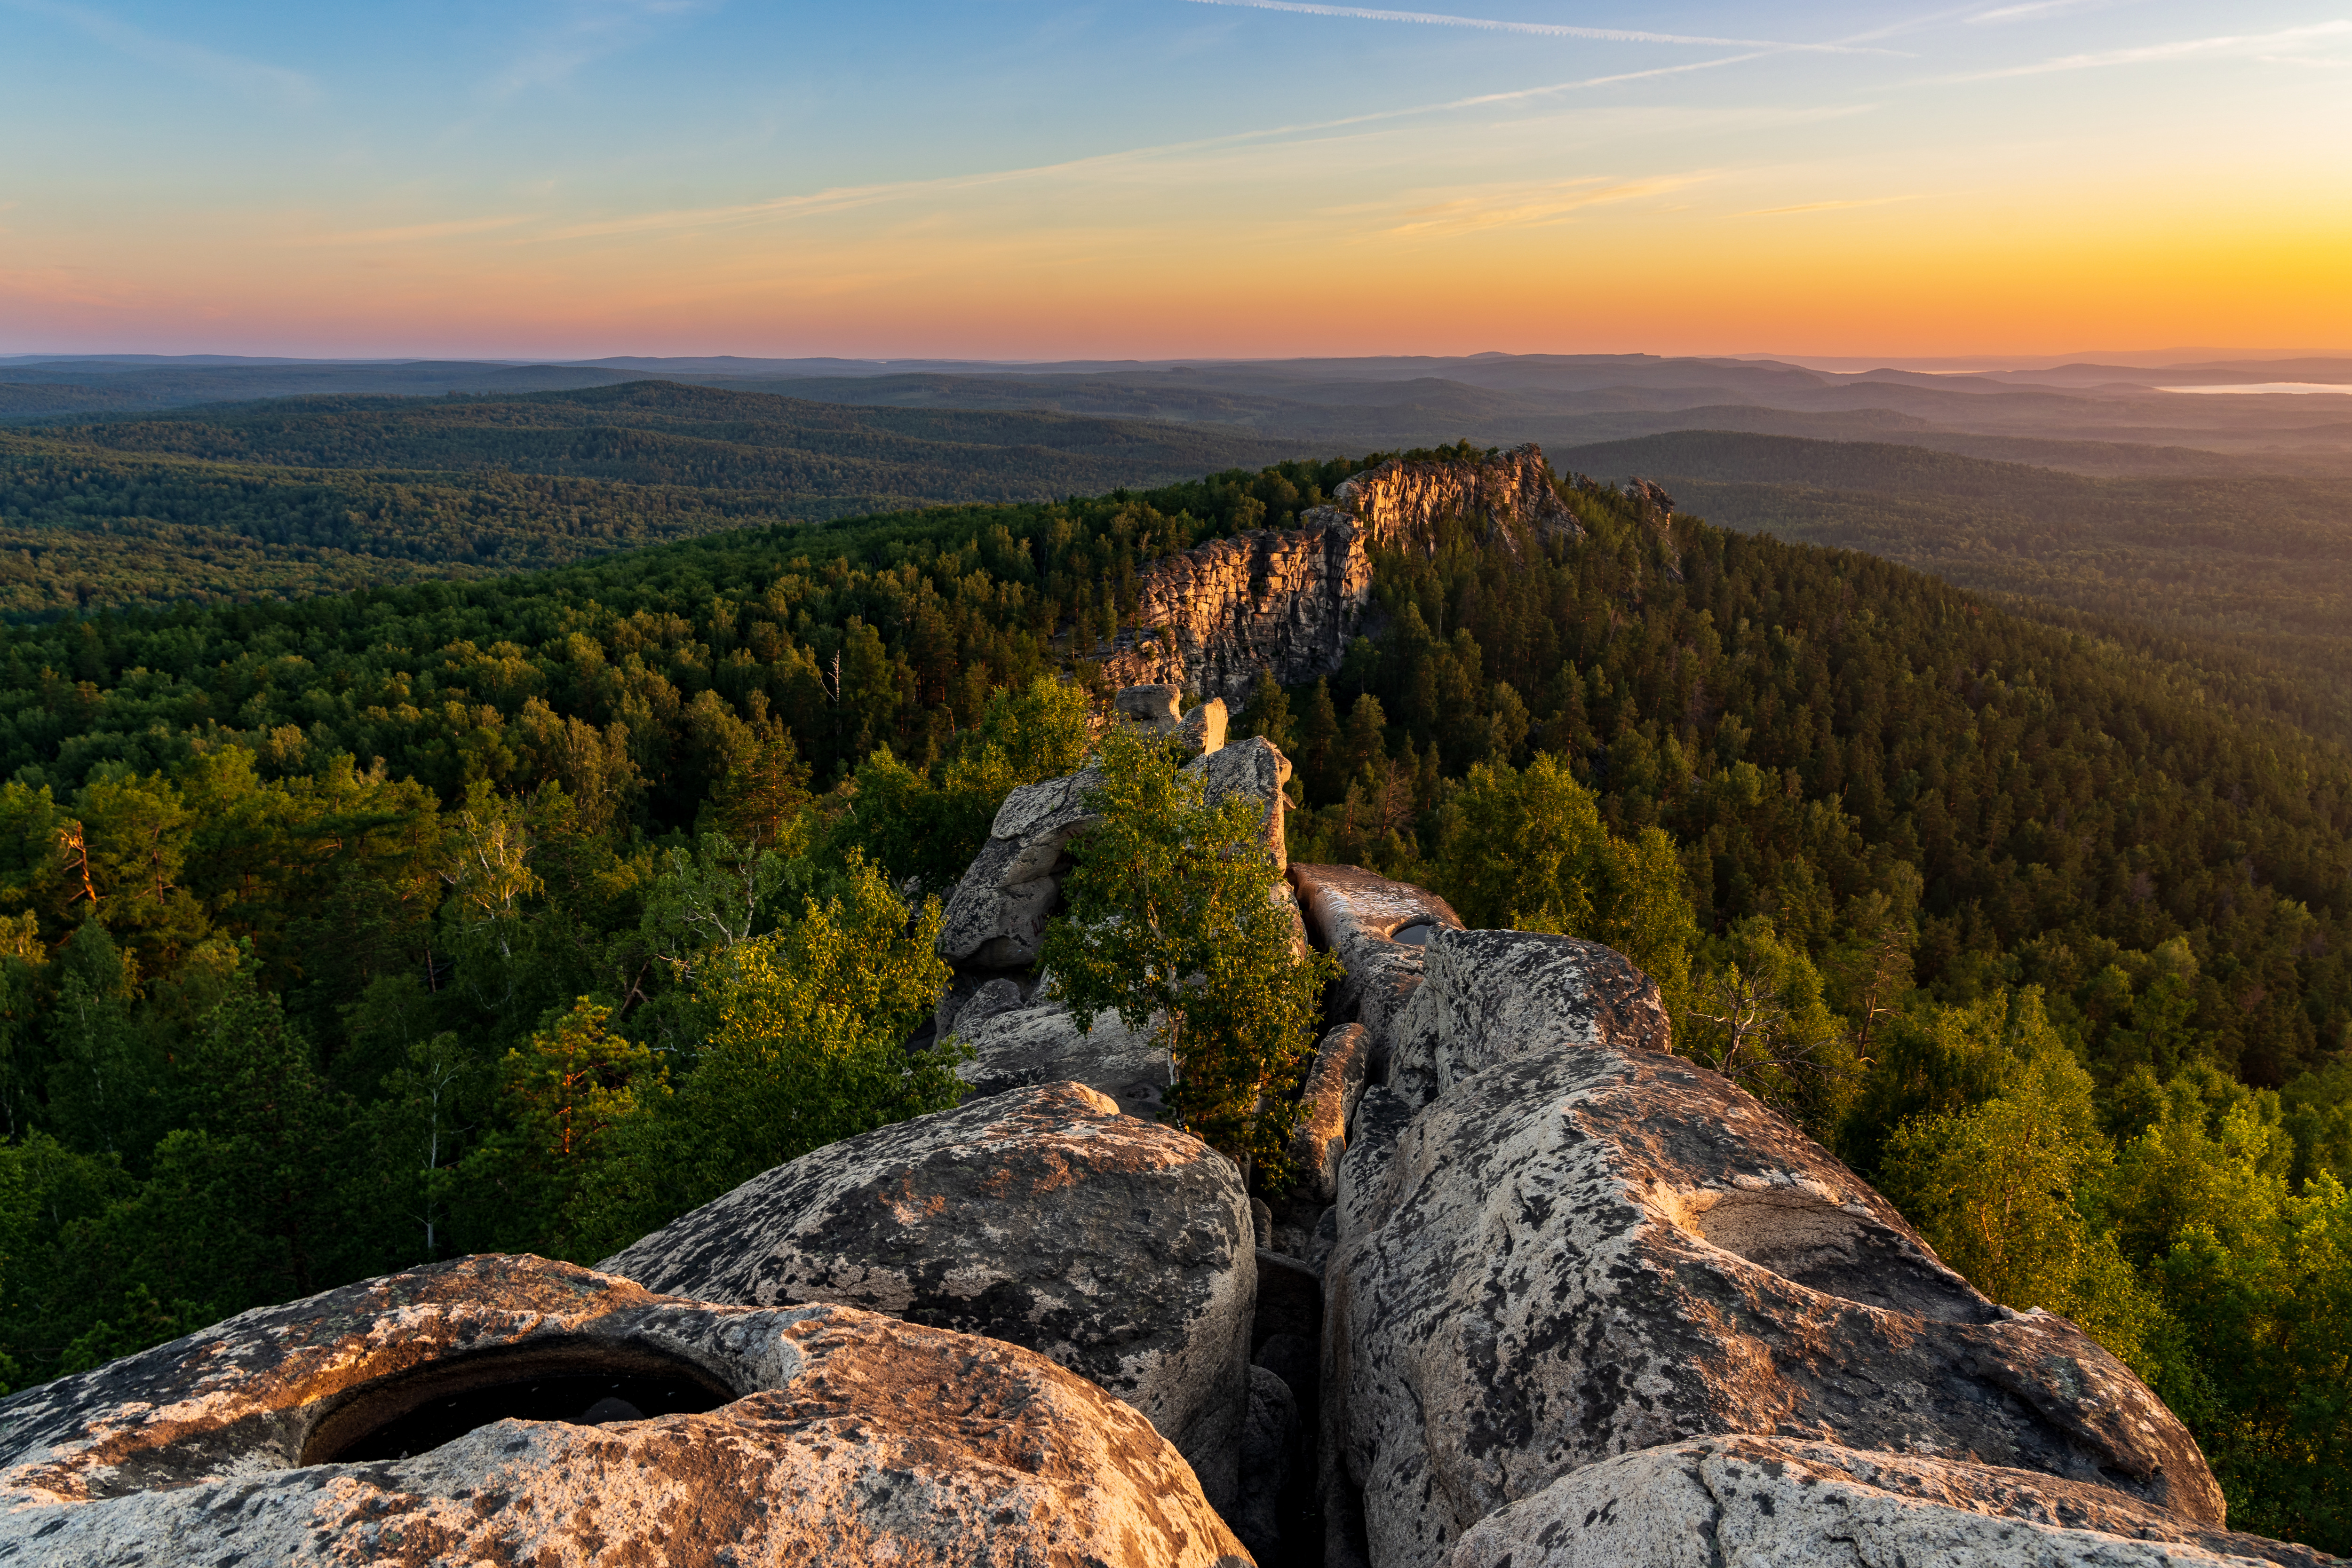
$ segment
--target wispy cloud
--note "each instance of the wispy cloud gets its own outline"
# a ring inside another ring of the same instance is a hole
[[[1801,43],[1762,39],[1673,34],[1628,29],[1604,28],[1307,3],[1302,0],[1189,0],[1192,3],[1358,20],[1393,22],[1513,34],[1599,41],[1843,53],[1892,53],[1895,52],[1838,43]]]
[[[1538,226],[1564,221],[1579,211],[1593,206],[1670,193],[1701,182],[1709,176],[1693,173],[1610,183],[1603,178],[1582,178],[1534,185],[1507,186],[1471,193],[1405,212],[1405,222],[1387,227],[1384,234],[1396,237],[1444,237],[1495,228]]]
[[[1965,19],[1972,25],[2032,20],[2086,9],[2106,8],[2116,5],[2132,3],[2132,0],[2026,0],[2026,3],[2007,5],[1969,15]]]
[[[713,8],[710,0],[574,0],[565,21],[539,34],[486,85],[493,99],[509,98],[525,91],[560,85],[583,68],[602,57],[626,49],[645,38],[656,24],[666,19],[697,14]]]
[[[2352,20],[2334,20],[2263,34],[2221,36],[2067,56],[2032,63],[1935,78],[1942,82],[1958,83],[2217,57],[2240,56],[2272,63],[2300,62],[2311,47],[2352,36]]]
[[[816,216],[899,201],[932,199],[946,194],[1025,181],[1102,172],[1152,161],[1223,149],[1303,140],[1400,120],[1509,105],[1607,85],[1715,68],[1762,57],[1769,50],[1648,69],[1611,74],[1415,105],[1406,105],[1325,120],[1284,124],[1174,142],[1147,145],[1048,163],[923,179],[839,187],[755,202],[642,214],[572,225],[533,237],[551,240],[567,240]]]
[[[1787,215],[1872,207],[1922,199],[1916,193],[1862,199],[1829,200],[1763,209],[1752,209],[1736,215],[1744,216]]]
[[[320,97],[317,86],[306,74],[218,51],[201,45],[163,37],[103,13],[58,0],[0,0],[15,10],[62,22],[122,55],[213,84],[297,105],[310,104]]]

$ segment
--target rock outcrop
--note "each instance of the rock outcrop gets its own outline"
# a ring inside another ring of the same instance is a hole
[[[1666,1054],[1654,994],[1584,943],[1521,934],[1443,932],[1432,939],[1427,977],[1401,1016],[1391,1086],[1366,1092],[1341,1172],[1338,1246],[1327,1264],[1323,1436],[1327,1513],[1360,1512],[1364,1542],[1377,1568],[1435,1565],[1477,1521],[1567,1474],[1618,1455],[1714,1434],[1772,1434],[2006,1466],[2112,1488],[2206,1525],[2221,1521],[2220,1492],[2188,1432],[2128,1371],[2063,1318],[1997,1308],[1944,1266],[1889,1205],[1788,1124],[1714,1073]]]
[[[1580,538],[1583,529],[1553,487],[1551,473],[1539,448],[1530,444],[1478,462],[1410,462],[1397,458],[1342,482],[1335,491],[1332,504],[1363,527],[1376,546],[1428,550],[1435,545],[1433,524],[1447,518],[1475,519],[1487,525],[1487,538],[1510,551],[1559,534]]]
[[[2335,1561],[2307,1548],[2205,1526],[2105,1488],[2012,1469],[1954,1462],[1923,1455],[1871,1453],[1804,1440],[1736,1437],[1675,1444],[1600,1461],[1490,1515],[1467,1531],[1445,1561],[1446,1568],[1770,1568],[1812,1563],[1965,1564],[1971,1568],[2241,1568],[2260,1562],[2315,1567]]]
[[[1345,973],[1328,1007],[1332,1021],[1361,1023],[1367,1032],[1368,1070],[1372,1082],[1387,1082],[1393,1019],[1422,983],[1425,946],[1435,931],[1463,929],[1461,919],[1443,898],[1419,888],[1389,880],[1359,867],[1301,864],[1288,866],[1288,881],[1297,893],[1310,940],[1339,959]]]
[[[478,1258],[402,1273],[268,1309],[0,1402],[0,1561],[66,1566],[192,1563],[385,1564],[638,1563],[656,1568],[861,1562],[923,1565],[1148,1561],[1234,1568],[1247,1560],[1175,1450],[1133,1409],[1039,1354],[841,1306],[732,1308],[658,1297],[625,1281],[532,1258]],[[603,1396],[578,1410],[566,1404],[615,1385],[656,1411]]]
[[[1168,1050],[1150,1034],[1128,1030],[1113,1014],[1097,1015],[1091,1030],[1082,1031],[1063,1003],[1048,1001],[992,1012],[974,1019],[969,1008],[954,1028],[957,1036],[973,1048],[973,1057],[955,1069],[975,1099],[1038,1085],[1075,1081],[1109,1097],[1127,1115],[1156,1122],[1173,1075]]]
[[[1339,1165],[1346,1147],[1346,1131],[1364,1088],[1370,1033],[1360,1024],[1347,1024],[1328,1031],[1320,1041],[1302,1090],[1304,1110],[1290,1144],[1290,1156],[1298,1172],[1298,1184],[1318,1202],[1327,1205],[1336,1200]]]
[[[823,1147],[759,1176],[604,1261],[600,1268],[669,1294],[749,1306],[831,1301],[1023,1346],[1074,1371],[1140,1410],[1191,1463],[1213,1505],[1225,1510],[1236,1497],[1256,1283],[1252,1214],[1237,1167],[1191,1135],[1124,1115],[1110,1099],[1074,1082],[998,1094]]]
[[[990,837],[949,898],[937,949],[949,962],[998,969],[1023,967],[1037,960],[1048,920],[1059,898],[1061,876],[1070,840],[1096,820],[1085,800],[1101,784],[1097,774],[1085,771],[1013,789],[992,820]]]
[[[1337,671],[1348,642],[1363,628],[1370,600],[1373,547],[1429,549],[1437,521],[1453,517],[1478,519],[1506,549],[1581,529],[1557,493],[1539,449],[1531,444],[1480,462],[1390,462],[1340,483],[1328,506],[1309,509],[1297,530],[1263,530],[1213,541],[1151,564],[1139,577],[1136,620],[1148,630],[1102,649],[1104,675],[1118,686],[1154,683],[1244,700],[1261,670],[1287,685]]]
[[[1671,1024],[1654,984],[1619,952],[1595,942],[1513,931],[1450,931],[1435,930],[1421,949],[1423,980],[1391,1018],[1388,1086],[1418,1108],[1472,1074],[1502,1061],[1574,1046],[1603,1045],[1657,1051],[1670,1047]]]
[[[1058,909],[1072,841],[1098,820],[1087,805],[1087,796],[1101,786],[1101,776],[1091,769],[1012,790],[992,821],[990,837],[949,898],[936,950],[951,963],[969,969],[999,970],[1025,967],[1037,962],[1049,919]],[[1223,703],[1206,703],[1181,720],[1174,718],[1174,695],[1165,687],[1149,687],[1120,692],[1121,714],[1133,722],[1157,725],[1165,716],[1168,729],[1197,752],[1183,770],[1201,781],[1204,800],[1213,805],[1236,794],[1260,802],[1265,845],[1278,868],[1286,863],[1284,787],[1292,776],[1292,765],[1280,750],[1260,737],[1226,744]]]

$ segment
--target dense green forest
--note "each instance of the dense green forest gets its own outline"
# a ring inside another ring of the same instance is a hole
[[[1693,431],[1572,449],[1559,458],[1592,473],[1645,475],[1664,484],[1682,505],[1721,526],[1881,555],[2036,613],[2044,605],[2091,618],[2071,622],[2169,658],[2197,660],[2230,700],[2252,700],[2337,738],[2352,742],[2352,643],[2344,611],[2352,601],[2352,480],[2263,475],[2095,477],[1896,444]]]
[[[1288,521],[1360,465],[1334,460],[1063,503],[962,507],[702,538],[541,572],[277,602],[79,617],[0,632],[0,868],[2,1351],[17,1383],[100,1360],[249,1306],[436,1256],[498,1247],[588,1258],[782,1156],[950,1093],[935,1054],[900,1055],[941,977],[926,933],[1008,789],[1073,767],[1086,744],[1091,653],[1133,621],[1135,573],[1153,557],[1228,530]],[[2140,1369],[2199,1432],[2245,1527],[2352,1546],[2352,1432],[2342,1408],[2352,1325],[2352,769],[2334,746],[2213,700],[2197,675],[2083,632],[2024,621],[1895,563],[1724,530],[1588,481],[1561,486],[1589,537],[1505,550],[1471,528],[1443,528],[1437,553],[1379,560],[1380,622],[1329,680],[1286,692],[1263,685],[1242,719],[1298,759],[1294,856],[1364,862],[1437,887],[1473,922],[1584,931],[1622,945],[1662,979],[1685,1049],[1783,1105],[1902,1202],[1958,1267],[2009,1304],[2067,1311]]]
[[[310,397],[0,434],[0,616],[16,621],[135,603],[278,597],[566,564],[627,548],[772,521],[831,519],[924,504],[1041,499],[1167,481],[1230,462],[1277,456],[1274,444],[1223,431],[1055,414],[854,408],[649,382],[574,392],[433,398]]]

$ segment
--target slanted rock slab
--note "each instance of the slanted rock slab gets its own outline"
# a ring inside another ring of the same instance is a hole
[[[222,1563],[410,1565],[520,1562],[563,1568],[622,1562],[669,1568],[881,1562],[917,1565],[1162,1562],[1233,1568],[1247,1561],[1175,1450],[1137,1412],[1081,1378],[1022,1348],[833,1305],[758,1310],[659,1298],[627,1281],[531,1257],[486,1257],[434,1266],[248,1312],[185,1338],[0,1401],[0,1562],[74,1566]],[[666,1368],[711,1385],[708,1406],[602,1424],[495,1416],[497,1399],[585,1366]],[[490,1402],[489,1419],[407,1458],[371,1456],[383,1424],[446,1408],[453,1392]]]
[[[1671,1023],[1654,983],[1618,951],[1598,943],[1531,932],[1434,930],[1423,948],[1423,983],[1403,1003],[1391,1024],[1391,1051],[1386,1083],[1417,1108],[1456,1082],[1496,1062],[1567,1045],[1603,1044],[1663,1051],[1670,1049]]]
[[[955,1070],[975,1098],[1049,1083],[1078,1082],[1110,1097],[1126,1114],[1156,1122],[1172,1077],[1170,1053],[1152,1035],[1126,1030],[1114,1014],[1097,1015],[1091,1030],[1082,1031],[1063,1003],[1041,1002],[973,1016],[971,1009],[960,1016],[954,1031],[975,1053]]]
[[[1339,1245],[1325,1267],[1325,1451],[1327,1514],[1360,1500],[1371,1562],[1382,1568],[1434,1565],[1479,1519],[1574,1470],[1620,1453],[1713,1434],[1770,1433],[2021,1469],[2114,1488],[2206,1525],[2222,1521],[2221,1493],[2188,1431],[2129,1371],[2063,1318],[1995,1307],[1942,1263],[1892,1207],[1790,1125],[1715,1073],[1671,1056],[1604,1039],[1577,1043],[1574,1019],[1529,1014],[1517,1026],[1544,1046],[1455,1080],[1382,1149],[1360,1141],[1342,1164]],[[1442,988],[1488,986],[1516,995],[1514,977],[1434,965],[1415,1008]],[[1453,1016],[1486,1017],[1475,998],[1438,998]]]
[[[1288,878],[1298,897],[1310,940],[1338,957],[1345,973],[1331,1002],[1332,1021],[1361,1023],[1367,1030],[1367,1066],[1373,1082],[1387,1082],[1391,1019],[1422,982],[1425,944],[1437,930],[1462,930],[1461,919],[1441,896],[1358,867],[1299,863],[1288,867]]]
[[[1811,1563],[1948,1564],[1979,1568],[2238,1568],[2262,1562],[2315,1567],[2336,1561],[2303,1546],[2210,1528],[2101,1487],[2024,1471],[1914,1455],[1861,1452],[1830,1444],[1750,1437],[1680,1443],[1605,1460],[1578,1470],[1473,1525],[1445,1560],[1446,1568],[1773,1568]]]
[[[1317,1202],[1328,1205],[1336,1199],[1339,1168],[1346,1146],[1347,1129],[1365,1084],[1369,1033],[1360,1024],[1346,1024],[1329,1031],[1322,1038],[1302,1089],[1303,1112],[1291,1141],[1290,1156],[1298,1171],[1298,1186]]]
[[[1021,1345],[1081,1375],[1141,1411],[1192,1464],[1213,1506],[1227,1508],[1234,1499],[1256,1284],[1251,1210],[1237,1167],[1191,1135],[1124,1115],[1109,1098],[1075,1082],[1001,1093],[824,1147],[768,1172],[605,1260],[603,1268],[667,1292],[706,1301],[762,1305],[831,1301]]]

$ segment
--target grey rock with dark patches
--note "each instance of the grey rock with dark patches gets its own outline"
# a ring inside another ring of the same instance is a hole
[[[935,1009],[934,1018],[938,1038],[946,1038],[959,1027],[974,1028],[988,1019],[1020,1007],[1023,1002],[1022,989],[1016,980],[1000,976],[977,979],[959,977]]]
[[[1597,1462],[1491,1514],[1469,1530],[1445,1560],[1446,1568],[1779,1568],[1802,1563],[1854,1563],[1874,1568],[2158,1568],[2270,1563],[2313,1568],[2336,1561],[2305,1547],[2204,1526],[2105,1488],[2021,1470],[1912,1455],[1858,1451],[1831,1444],[1756,1437],[1731,1437],[1675,1444]]]
[[[1654,983],[1612,947],[1574,938],[1511,931],[1439,930],[1423,946],[1424,983],[1404,1002],[1391,1025],[1393,1050],[1386,1082],[1416,1108],[1467,1077],[1500,1061],[1570,1045],[1604,1045],[1670,1051],[1671,1024]]]
[[[1278,1502],[1287,1478],[1298,1419],[1297,1403],[1290,1387],[1276,1372],[1255,1364],[1250,1369],[1248,1412],[1243,1433],[1240,1457],[1241,1499],[1232,1521],[1234,1533],[1261,1563],[1269,1559],[1280,1545]]]
[[[1192,1465],[1213,1506],[1232,1505],[1256,1286],[1250,1207],[1236,1166],[1188,1134],[1122,1115],[1112,1100],[1074,1082],[1003,1093],[832,1145],[770,1171],[607,1260],[604,1268],[667,1292],[745,1305],[832,1301],[1031,1348],[1136,1406]]]
[[[997,969],[1024,967],[1036,961],[1047,922],[1059,902],[1061,875],[1067,866],[1069,841],[1098,820],[1088,810],[1085,798],[1102,783],[1098,773],[1085,772],[1016,789],[1006,798],[992,824],[991,836],[948,899],[937,950],[951,963]]]
[[[1369,1138],[1352,1145],[1341,1167],[1340,1244],[1325,1268],[1325,1506],[1360,1491],[1372,1562],[1382,1568],[1433,1565],[1477,1520],[1573,1469],[1622,1452],[1713,1433],[1767,1432],[2005,1465],[2116,1488],[2194,1520],[2219,1524],[2222,1500],[2189,1434],[2127,1370],[2063,1318],[1998,1309],[1942,1265],[1893,1208],[1811,1142],[1717,1075],[1673,1057],[1603,1040],[1575,1044],[1570,1020],[1524,1018],[1519,1027],[1553,1044],[1460,1078],[1407,1124],[1383,1156]],[[1529,995],[1525,978],[1437,965],[1415,1004],[1457,984]],[[1440,999],[1459,1017],[1481,1016],[1472,998]],[[1359,1121],[1386,1113],[1368,1090]]]
[[[1346,1147],[1347,1127],[1364,1088],[1370,1035],[1360,1024],[1345,1024],[1328,1032],[1321,1040],[1302,1089],[1303,1113],[1293,1136],[1289,1155],[1298,1172],[1297,1187],[1321,1204],[1328,1205],[1336,1199],[1339,1162]]]
[[[1109,1096],[1126,1113],[1146,1121],[1157,1121],[1171,1078],[1170,1053],[1150,1034],[1127,1030],[1115,1015],[1097,1015],[1091,1030],[1082,1031],[1062,1002],[1041,1002],[992,1013],[971,1022],[960,1018],[956,1033],[975,1053],[955,1069],[974,1099],[1047,1083],[1076,1081]]]
[[[912,1325],[841,1305],[742,1309],[655,1296],[629,1281],[535,1258],[484,1256],[431,1266],[247,1313],[185,1338],[0,1401],[0,1562],[78,1568],[188,1563],[383,1565],[526,1562],[554,1568],[625,1562],[653,1568],[775,1568],[817,1562],[891,1562],[910,1568],[1137,1560],[1239,1568],[1242,1548],[1201,1495],[1184,1459],[1132,1408],[1042,1357],[1006,1343]],[[333,1447],[487,1369],[543,1369],[566,1358],[690,1368],[723,1402],[710,1410],[593,1426],[502,1418],[408,1459],[335,1463]]]
[[[1213,806],[1236,795],[1259,804],[1265,844],[1278,871],[1286,865],[1284,788],[1294,772],[1290,761],[1279,749],[1262,737],[1230,744],[1184,765],[1184,771],[1201,779],[1204,802]]]
[[[1424,890],[1391,880],[1356,866],[1302,864],[1290,866],[1287,878],[1297,894],[1310,939],[1339,960],[1344,972],[1328,1009],[1333,1023],[1361,1023],[1367,1030],[1367,1070],[1371,1082],[1388,1082],[1393,1019],[1423,981],[1426,931],[1462,929],[1462,922],[1444,900]],[[1421,937],[1412,941],[1397,941],[1398,932]]]

